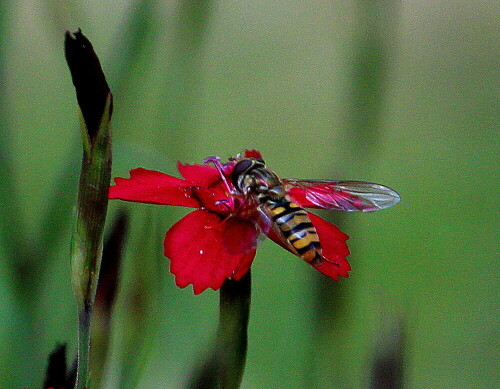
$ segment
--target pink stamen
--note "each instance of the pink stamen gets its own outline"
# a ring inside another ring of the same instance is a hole
[[[203,163],[213,163],[220,175],[222,180],[224,183],[227,189],[229,194],[233,194],[234,192],[233,188],[230,186],[224,174],[223,170],[223,166],[220,162],[221,158],[217,156],[212,156],[204,159]]]

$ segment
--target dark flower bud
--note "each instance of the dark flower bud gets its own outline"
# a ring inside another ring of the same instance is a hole
[[[65,35],[65,54],[75,88],[78,102],[87,128],[89,138],[92,144],[95,138],[101,123],[110,89],[107,83],[98,58],[90,42],[82,33],[80,29],[72,34],[68,30]],[[111,117],[111,107],[109,115]]]

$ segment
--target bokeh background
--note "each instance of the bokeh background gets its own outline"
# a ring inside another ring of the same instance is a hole
[[[126,177],[130,169],[141,166],[174,174],[176,161],[196,163],[211,155],[229,157],[248,148],[259,148],[270,167],[283,177],[366,180],[382,183],[399,191],[403,201],[393,208],[372,214],[322,214],[350,235],[352,277],[334,283],[270,242],[262,243],[253,267],[253,288],[247,365],[242,388],[400,388],[499,388],[498,236],[499,46],[499,9],[497,1],[434,0],[406,1],[181,1],[113,0],[66,1],[18,0],[0,3],[0,211],[0,388],[41,387],[49,354],[59,342],[67,342],[70,361],[76,353],[76,311],[70,283],[69,242],[81,154],[76,98],[63,53],[64,31],[80,28],[93,43],[114,94],[114,176]],[[114,308],[108,360],[99,362],[102,388],[181,388],[209,349],[217,327],[218,293],[209,290],[196,297],[189,288],[178,290],[160,250],[165,230],[188,210],[114,201],[110,204],[109,225],[121,209],[131,215],[118,293]],[[396,377],[392,385],[383,386],[384,377]]]

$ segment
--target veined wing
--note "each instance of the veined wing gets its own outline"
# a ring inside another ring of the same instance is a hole
[[[370,212],[391,207],[400,201],[400,197],[397,192],[385,186],[379,184],[361,181],[342,181],[281,179],[290,199],[303,207],[310,208],[318,208],[334,210]]]

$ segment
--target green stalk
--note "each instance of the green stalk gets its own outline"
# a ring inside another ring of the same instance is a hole
[[[94,143],[88,142],[89,138],[84,138],[84,157],[83,157],[77,208],[77,218],[72,243],[71,257],[72,271],[72,282],[78,309],[78,366],[76,388],[80,389],[88,386],[89,372],[90,334],[90,327],[102,256],[102,239],[107,207],[107,196],[111,173],[111,149],[109,135],[109,120],[103,120]],[[106,105],[104,117],[108,116],[110,112],[111,94]]]
[[[216,341],[214,346],[207,356],[195,370],[186,387],[190,389],[236,389],[240,387],[246,362],[248,324],[251,299],[251,275],[249,270],[246,275],[239,281],[229,279],[225,281],[220,290],[220,302],[219,325]]]
[[[79,310],[78,333],[78,345],[77,358],[78,364],[75,388],[82,389],[87,387],[89,382],[90,349],[90,327],[92,311],[92,307],[87,310]]]
[[[89,372],[90,334],[90,327],[102,256],[103,234],[108,200],[107,196],[111,174],[111,148],[109,136],[109,120],[103,120],[98,132],[96,140],[91,144],[90,139],[84,136],[84,152],[77,208],[77,218],[72,243],[71,257],[72,269],[72,283],[77,303],[79,323],[78,338],[78,366],[76,388],[80,389],[88,386]],[[103,118],[110,116],[111,95],[109,94]]]
[[[246,361],[249,314],[251,299],[251,275],[249,270],[245,276],[239,281],[235,281],[230,279],[226,280],[220,290],[220,312],[218,338],[218,385],[220,389],[236,389],[240,387],[243,376]]]

